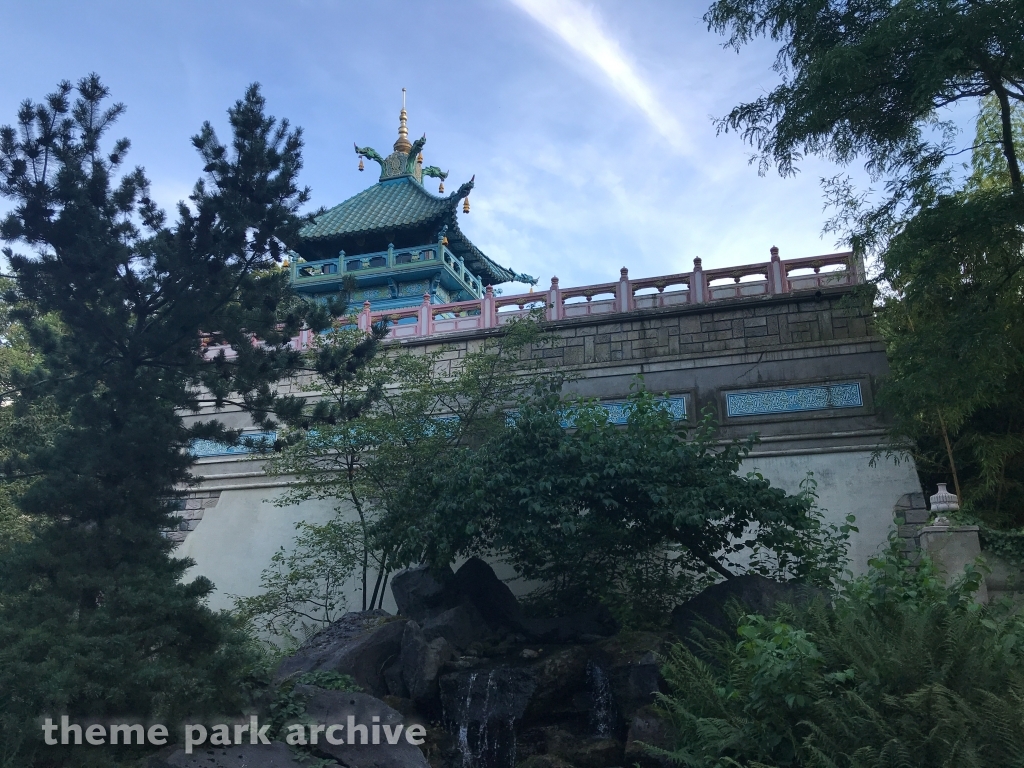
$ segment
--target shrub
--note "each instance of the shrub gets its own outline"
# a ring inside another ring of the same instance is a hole
[[[659,704],[677,739],[673,751],[653,750],[691,768],[757,767],[871,768],[887,766],[1021,766],[1024,749],[1024,621],[1003,606],[982,606],[972,601],[981,576],[970,569],[954,586],[946,587],[926,559],[913,569],[895,546],[864,575],[850,582],[831,608],[820,601],[800,611],[785,607],[775,617],[737,614],[737,637],[695,635],[693,651],[681,644],[672,648],[663,665],[670,693],[659,696]]]

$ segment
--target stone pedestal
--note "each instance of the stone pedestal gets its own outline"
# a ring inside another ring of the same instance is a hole
[[[927,553],[937,569],[945,578],[948,584],[963,573],[965,566],[974,562],[981,553],[977,526],[959,526],[934,524],[923,527],[918,535],[921,550]],[[988,601],[987,587],[983,579],[975,598],[979,602],[984,603]]]

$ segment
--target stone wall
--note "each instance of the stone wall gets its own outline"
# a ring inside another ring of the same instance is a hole
[[[884,448],[885,426],[872,398],[879,379],[887,370],[884,344],[871,327],[869,310],[858,305],[854,287],[837,287],[791,293],[550,321],[544,324],[552,339],[531,349],[529,356],[572,373],[571,390],[612,403],[626,398],[639,375],[649,390],[685,400],[686,422],[695,424],[702,408],[711,407],[719,417],[721,438],[744,438],[756,432],[761,437],[742,470],[760,472],[778,486],[795,493],[809,471],[815,474],[827,520],[837,522],[854,513],[861,532],[852,541],[853,570],[862,570],[884,544],[893,524],[892,509],[902,496],[921,492],[912,462],[895,463],[876,453]],[[344,503],[313,502],[283,509],[273,503],[290,479],[265,476],[258,461],[235,455],[203,457],[195,467],[203,482],[197,492],[220,492],[220,501],[200,520],[186,520],[193,529],[179,551],[198,563],[192,573],[206,575],[219,585],[210,605],[228,608],[230,594],[251,594],[258,590],[258,576],[278,547],[289,543],[298,519],[323,520],[334,512],[354,516]],[[856,387],[857,403],[813,402],[791,409],[749,409],[731,415],[728,398],[753,392],[767,402],[781,392],[791,392],[797,400],[807,393],[831,392],[834,387]],[[393,341],[394,349],[443,349],[444,364],[456,366],[465,354],[502,330],[491,328]],[[244,413],[217,414],[231,427],[247,427]]]

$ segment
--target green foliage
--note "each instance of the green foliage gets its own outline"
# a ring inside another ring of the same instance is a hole
[[[108,106],[107,90],[96,76],[62,84],[40,103],[24,102],[13,126],[0,127],[0,191],[12,204],[0,227],[15,284],[5,295],[5,309],[29,352],[10,365],[0,434],[4,491],[30,523],[31,537],[13,541],[0,560],[0,736],[6,764],[30,764],[41,736],[32,719],[41,715],[165,718],[170,722],[187,712],[238,711],[247,695],[239,683],[254,662],[251,644],[229,616],[212,613],[204,603],[213,586],[206,579],[183,580],[191,562],[174,558],[161,530],[172,527],[174,502],[191,479],[189,446],[197,438],[234,442],[240,433],[209,417],[184,420],[183,413],[199,414],[201,398],[216,408],[235,402],[266,427],[275,408],[294,409],[295,398],[278,398],[274,382],[294,372],[302,361],[288,343],[303,322],[319,331],[325,311],[297,300],[279,263],[284,249],[295,243],[308,193],[296,185],[301,163],[301,132],[265,114],[265,101],[255,85],[228,112],[232,138],[224,144],[207,122],[193,138],[204,172],[171,226],[149,196],[149,182],[141,169],[126,170],[127,139],[105,144],[105,134],[124,111],[123,105]],[[204,339],[229,345],[235,356],[204,354]],[[69,765],[86,757],[80,751],[54,757]]]
[[[976,125],[976,133],[971,160],[971,174],[968,180],[967,189],[973,191],[992,189],[1010,190],[1011,181],[1003,148],[1003,115],[998,98],[994,95],[983,97]],[[1010,131],[1015,146],[1024,146],[1024,105],[1011,103],[1010,118]]]
[[[300,675],[296,680],[297,684],[309,685],[325,689],[346,692],[362,692],[361,688],[350,675],[338,673],[333,671],[315,671]]]
[[[867,246],[883,244],[906,204],[912,211],[928,203],[954,152],[955,126],[941,120],[940,110],[953,103],[992,95],[998,100],[1002,119],[1010,115],[1013,103],[1024,101],[1024,42],[1018,32],[1024,19],[1024,12],[1015,0],[908,2],[869,0],[854,4],[830,0],[809,4],[800,0],[716,0],[704,18],[711,29],[728,35],[728,46],[738,49],[760,35],[780,42],[775,68],[783,81],[765,95],[736,107],[719,124],[720,130],[737,131],[757,149],[762,171],[774,166],[783,174],[793,174],[804,155],[813,154],[844,166],[862,158],[874,181],[885,181],[885,195],[872,212],[862,212],[858,199],[840,194],[837,199],[857,221],[859,242]],[[1015,147],[1009,134],[998,137],[1014,195],[1024,195]]]
[[[1024,735],[1019,726],[1024,713],[1024,619],[1001,607],[976,605],[971,598],[981,578],[972,570],[948,588],[925,558],[914,569],[895,545],[862,577],[852,580],[832,608],[819,601],[800,611],[784,606],[776,617],[737,615],[737,637],[695,637],[696,652],[681,644],[672,648],[663,665],[670,692],[659,697],[659,706],[673,727],[678,747],[666,753],[678,764],[695,768],[734,766],[881,768],[885,766],[1017,766],[1024,751]]]
[[[808,495],[790,496],[760,476],[736,474],[752,442],[719,444],[712,414],[706,411],[689,440],[660,400],[637,385],[627,405],[628,420],[623,428],[609,422],[607,411],[594,401],[562,398],[558,391],[539,389],[521,400],[515,413],[483,443],[437,456],[429,471],[417,475],[418,504],[414,522],[383,517],[397,549],[408,558],[443,566],[461,554],[495,555],[511,564],[522,578],[544,582],[532,598],[550,608],[571,611],[586,603],[605,602],[628,627],[659,625],[676,602],[709,581],[740,571],[745,553],[760,552],[759,568],[805,580],[817,566],[801,557],[821,527]],[[772,562],[768,550],[782,555]]]
[[[1024,263],[1024,185],[1019,154],[1024,131],[1024,39],[1019,33],[1024,11],[1017,0],[910,2],[875,0],[853,4],[825,0],[810,5],[796,0],[717,0],[704,18],[711,28],[729,35],[729,45],[738,48],[760,35],[781,42],[776,65],[783,83],[755,101],[739,105],[719,123],[722,130],[737,130],[758,150],[762,171],[772,166],[792,174],[803,156],[810,153],[844,166],[861,160],[878,191],[859,193],[841,175],[824,184],[836,216],[827,227],[839,232],[859,250],[879,256],[878,282],[882,298],[876,327],[887,342],[891,369],[877,400],[892,416],[891,455],[913,457],[927,489],[944,480],[952,485],[965,509],[994,527],[1009,528],[1024,526],[1024,507],[1014,501],[1024,489],[1024,438],[1021,274]],[[960,103],[979,106],[976,134],[965,147],[946,109]],[[971,152],[971,167],[957,165],[965,152]]]
[[[452,350],[444,347],[421,355],[398,350],[379,356],[344,382],[325,375],[316,375],[306,389],[326,403],[323,408],[350,415],[330,423],[319,420],[306,425],[294,424],[284,439],[288,446],[269,462],[269,472],[294,476],[297,480],[277,502],[283,506],[312,498],[336,502],[339,520],[355,512],[362,569],[363,610],[383,602],[387,573],[419,559],[420,553],[404,546],[404,537],[418,535],[425,506],[420,486],[421,478],[450,465],[451,459],[504,426],[505,408],[534,387],[559,386],[564,377],[559,373],[543,373],[527,358],[531,345],[544,343],[535,317],[504,325],[504,332],[465,352],[455,367],[449,360]],[[362,335],[337,328],[320,338],[317,349],[327,355]],[[371,591],[368,575],[370,568],[378,572]]]
[[[357,525],[334,519],[320,525],[299,521],[295,527],[299,533],[288,551],[283,546],[271,557],[271,565],[261,573],[261,592],[255,596],[235,597],[236,609],[241,617],[263,633],[286,641],[286,645],[292,645],[295,639],[303,639],[337,620],[346,607],[346,584],[360,563],[359,532]]]
[[[812,472],[808,472],[800,487],[799,497],[805,502],[807,509],[806,520],[792,531],[791,538],[786,546],[769,547],[758,541],[751,546],[747,570],[783,581],[795,575],[803,582],[830,591],[837,589],[847,566],[850,533],[858,532],[855,515],[847,515],[839,525],[825,521],[825,511],[818,506],[817,484]],[[759,474],[754,474],[759,480],[764,478]]]

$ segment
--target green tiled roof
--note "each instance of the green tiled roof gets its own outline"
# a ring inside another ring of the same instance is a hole
[[[444,218],[455,210],[460,198],[456,197],[458,191],[447,197],[436,197],[409,176],[378,183],[359,193],[321,215],[311,224],[305,226],[300,233],[302,237],[311,240],[329,239],[343,236],[420,226]]]
[[[300,236],[307,241],[324,241],[427,227],[431,230],[431,238],[446,224],[450,249],[465,261],[467,267],[487,284],[511,281],[515,271],[500,266],[490,259],[468,240],[458,227],[457,205],[473,186],[471,181],[446,197],[439,197],[431,193],[410,176],[381,181],[322,214],[300,230]]]

